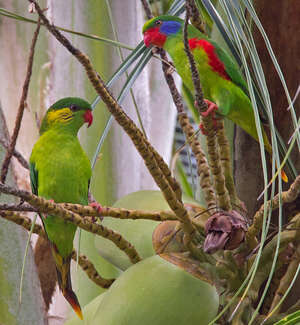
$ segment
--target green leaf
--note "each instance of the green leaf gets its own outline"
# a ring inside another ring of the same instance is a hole
[[[100,37],[96,35],[88,34],[76,31],[75,31],[57,26],[54,26],[58,29],[65,32],[83,37],[94,40],[100,41],[106,43],[110,45],[124,48],[129,50],[133,50],[134,49],[125,44],[115,41],[111,40],[107,38]],[[0,15],[13,19],[21,21],[30,23],[37,24],[36,20],[29,19],[23,16],[14,13],[7,10],[3,8],[0,8]]]

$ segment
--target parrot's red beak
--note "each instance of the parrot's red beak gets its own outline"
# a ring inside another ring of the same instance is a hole
[[[167,37],[164,34],[160,33],[159,28],[157,27],[153,28],[151,28],[148,30],[144,32],[144,42],[146,46],[146,47],[150,47],[152,45],[162,48],[163,47]]]
[[[92,111],[90,110],[88,110],[84,113],[83,118],[84,116],[84,120],[87,124],[88,122],[88,127],[90,127],[92,125],[93,119]]]

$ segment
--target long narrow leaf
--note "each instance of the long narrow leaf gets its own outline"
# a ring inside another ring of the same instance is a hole
[[[139,109],[132,89],[130,89],[130,93],[133,104],[135,108],[139,123],[140,126],[145,136],[146,136],[146,133],[144,128],[143,123]],[[112,27],[114,38],[117,41],[119,41],[117,30],[115,26],[115,25],[112,12],[111,7],[109,3],[109,0],[106,0],[106,6],[108,11],[109,17]],[[124,57],[122,51],[120,47],[116,48],[118,49],[119,56],[122,63],[124,62]],[[126,70],[125,75],[126,73],[126,77],[128,80],[128,73]]]
[[[267,183],[266,161],[264,149],[264,144],[262,136],[262,131],[261,127],[259,114],[255,98],[251,75],[247,65],[247,61],[244,52],[244,47],[242,46],[242,42],[248,46],[249,44],[241,31],[241,27],[233,11],[230,7],[227,2],[219,0],[228,18],[228,22],[229,24],[238,47],[245,70],[246,79],[248,84],[249,90],[249,94],[252,102],[255,119],[256,126],[259,140],[262,162],[264,177],[264,181],[266,185]],[[254,264],[254,268],[247,286],[242,296],[238,305],[239,306],[246,296],[249,289],[254,279],[259,263],[262,251],[264,240],[265,242],[267,231],[267,227],[269,223],[270,217],[270,212],[267,218],[266,209],[265,210],[263,221],[261,241],[262,243],[256,257],[256,260]],[[267,196],[267,192],[264,195],[264,204],[266,208]],[[257,65],[254,65],[254,68],[257,68]],[[236,307],[235,311],[238,309]]]
[[[111,87],[115,81],[119,79],[122,74],[129,69],[138,58],[142,55],[142,57],[132,72],[129,76],[119,95],[118,100],[121,104],[123,100],[139,75],[152,56],[150,49],[147,49],[143,42],[140,42],[130,55],[123,62],[107,83],[107,87]],[[102,146],[112,124],[112,118],[114,117],[110,116],[102,133],[92,160],[92,166],[94,167],[98,156]],[[178,15],[184,11],[185,5],[185,1],[183,0],[174,1],[168,13],[170,15]],[[92,103],[92,108],[94,109],[101,99],[98,95]]]
[[[129,50],[133,50],[133,48],[125,44],[95,35],[79,32],[57,26],[54,26],[58,29],[65,32],[72,34],[99,41],[106,43],[110,45],[124,48]],[[0,15],[17,20],[30,23],[37,24],[37,21],[25,17],[14,13],[7,10],[3,8],[0,8]]]
[[[138,77],[145,66],[151,58],[152,54],[151,50],[147,49],[142,56],[142,57],[136,66],[128,77],[127,80],[120,93],[117,100],[121,104],[125,98],[135,81]],[[112,123],[113,118],[114,117],[110,116],[103,133],[101,136],[95,152],[92,161],[92,166],[94,167],[105,138],[107,135]],[[95,106],[95,102],[100,99],[97,97],[93,104],[93,106]]]
[[[279,65],[270,43],[265,32],[261,23],[253,7],[252,3],[248,0],[244,0],[245,5],[250,14],[259,30],[265,42],[268,51],[278,75],[280,79],[286,95],[288,102],[291,107],[290,111],[291,111],[292,120],[294,124],[295,129],[297,125],[297,119],[295,111],[293,107],[292,101],[282,72]],[[300,131],[297,135],[297,142],[299,150],[300,150]]]
[[[267,316],[265,320],[265,321],[272,316],[274,312],[278,309],[292,288],[297,278],[300,271],[300,262],[294,276],[288,288],[278,303],[274,308]],[[295,313],[291,315],[290,315],[292,319],[293,320],[299,320],[300,322],[300,313],[299,311]],[[295,323],[289,323],[292,324],[297,324]],[[290,321],[291,319],[287,319]],[[277,323],[280,324],[280,323],[281,322]],[[282,324],[284,324],[283,322]]]
[[[210,0],[201,0],[207,11],[210,15],[214,21],[224,39],[232,54],[236,60],[239,65],[241,65],[241,60],[240,55],[237,50],[237,46],[235,41],[231,33],[221,17],[218,13],[216,9],[213,5]],[[268,115],[266,109],[266,104],[261,93],[260,92],[260,88],[253,82],[254,93],[258,104],[258,107],[263,110],[264,115],[266,116]],[[282,157],[286,156],[287,149],[282,138],[279,133],[276,127],[274,126],[275,131],[278,142],[279,151]],[[292,161],[289,156],[287,161],[287,165],[294,179],[298,175],[295,167]],[[233,2],[236,7],[239,1],[237,0]]]

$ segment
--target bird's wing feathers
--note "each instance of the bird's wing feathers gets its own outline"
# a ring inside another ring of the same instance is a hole
[[[189,38],[193,38],[204,39],[208,41],[214,46],[215,50],[215,52],[220,61],[224,63],[226,73],[228,74],[232,82],[242,89],[245,94],[249,97],[247,84],[240,70],[240,68],[236,62],[221,48],[218,44],[210,39],[204,34],[202,33],[193,26],[189,25],[188,33],[189,37]]]
[[[30,180],[32,192],[33,194],[38,195],[38,172],[35,167],[35,164],[32,162],[31,161],[29,165],[30,171]]]
[[[225,52],[214,42],[213,43],[216,53],[219,58],[223,63],[225,67],[225,69],[227,73],[231,79],[233,83],[240,87],[248,97],[249,97],[247,84],[245,80],[240,71],[240,69],[236,62]]]

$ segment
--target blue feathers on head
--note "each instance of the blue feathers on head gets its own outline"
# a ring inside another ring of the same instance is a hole
[[[178,32],[182,25],[180,22],[174,21],[164,21],[160,28],[160,32],[168,36],[172,34],[176,34]]]

